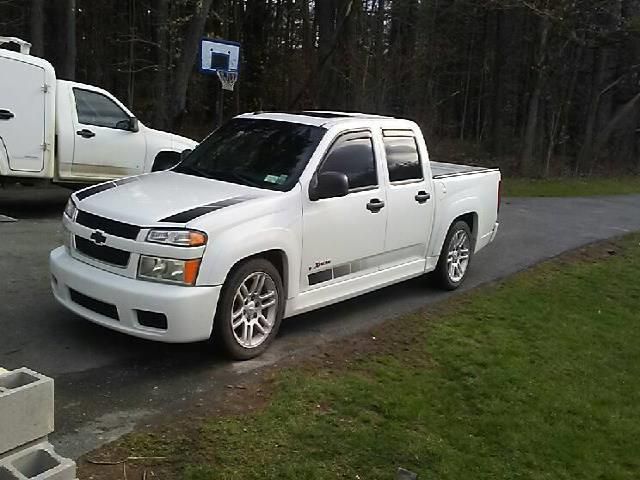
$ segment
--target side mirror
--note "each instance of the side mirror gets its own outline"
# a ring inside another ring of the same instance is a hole
[[[182,156],[184,152],[180,153],[171,151],[163,151],[158,153],[156,157],[152,166],[152,172],[160,171],[164,171],[174,167],[182,160]]]
[[[343,173],[335,172],[326,172],[317,174],[312,178],[309,189],[309,197],[311,201],[316,201],[322,199],[347,196],[349,189],[349,184],[347,176]]]
[[[118,129],[129,131],[134,133],[139,131],[139,123],[137,117],[130,117],[129,119],[125,120],[118,121],[115,126]]]

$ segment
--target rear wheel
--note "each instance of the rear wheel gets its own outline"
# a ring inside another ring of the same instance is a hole
[[[436,269],[434,273],[435,278],[439,286],[448,290],[455,290],[462,284],[466,276],[472,255],[473,242],[471,232],[467,223],[463,221],[456,221],[450,228],[445,239]]]
[[[214,339],[233,359],[244,360],[256,357],[265,351],[276,336],[283,316],[285,300],[282,280],[278,271],[271,263],[263,259],[252,259],[242,264],[232,272],[223,287],[214,323]]]

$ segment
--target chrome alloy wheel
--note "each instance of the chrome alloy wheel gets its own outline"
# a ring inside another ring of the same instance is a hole
[[[449,244],[447,256],[447,268],[449,279],[456,284],[462,280],[466,272],[469,262],[470,245],[471,243],[469,236],[464,230],[458,230],[453,236]]]
[[[255,348],[262,344],[268,337],[277,318],[278,302],[278,293],[274,280],[266,272],[254,272],[244,279],[236,291],[232,305],[231,318],[231,325],[234,337],[238,344],[247,349]]]

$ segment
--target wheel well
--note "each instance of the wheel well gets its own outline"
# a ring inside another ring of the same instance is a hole
[[[261,258],[270,262],[278,271],[282,280],[285,294],[288,294],[288,262],[286,254],[283,250],[275,249],[262,252],[244,258],[236,262],[231,269],[230,272],[236,269],[240,265],[245,262],[252,259]]]
[[[470,212],[459,216],[452,222],[452,226],[456,221],[464,221],[469,226],[474,246],[477,238],[478,222],[478,217],[476,212]]]

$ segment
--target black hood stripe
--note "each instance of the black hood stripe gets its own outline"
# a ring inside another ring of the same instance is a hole
[[[138,177],[127,177],[121,179],[100,184],[81,190],[75,194],[77,199],[80,201],[91,196],[96,194],[116,187],[122,185],[136,181],[138,181]]]
[[[196,207],[170,216],[159,220],[160,222],[181,223],[186,223],[201,216],[226,207],[238,204],[251,199],[251,197],[236,197]]]
[[[84,189],[80,191],[75,194],[78,200],[83,200],[91,196],[96,194],[110,189],[116,187],[116,184],[113,182],[108,182]]]
[[[134,176],[132,177],[128,177],[122,178],[113,182],[116,186],[124,185],[130,183],[137,181],[139,181],[139,177],[138,176]]]

